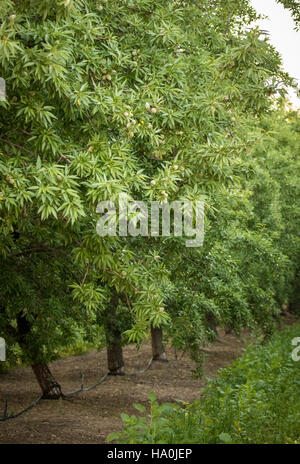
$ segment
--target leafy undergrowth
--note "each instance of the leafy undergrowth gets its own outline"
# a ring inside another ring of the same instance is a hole
[[[276,335],[265,345],[256,344],[249,346],[244,355],[227,368],[220,370],[217,379],[213,381],[209,380],[201,400],[192,403],[174,404],[169,403],[159,404],[154,393],[150,393],[150,410],[149,415],[143,405],[135,405],[141,416],[132,416],[122,415],[123,425],[121,432],[108,435],[107,440],[119,443],[184,444],[197,443],[271,443],[300,443],[300,361],[294,362],[291,355],[293,350],[292,340],[300,336],[300,324],[298,323],[292,327]]]

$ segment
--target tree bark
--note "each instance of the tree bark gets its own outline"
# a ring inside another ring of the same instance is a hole
[[[163,331],[161,327],[158,328],[151,326],[152,351],[153,360],[165,362],[169,361],[167,359],[167,358],[163,343]]]
[[[31,366],[37,380],[42,391],[42,399],[58,399],[63,397],[60,384],[56,380],[53,376],[47,364],[43,362],[37,361],[39,358],[39,354],[36,347],[32,349],[29,342],[29,337],[31,333],[31,325],[23,315],[19,314],[17,316],[17,340],[22,349],[27,355],[31,362]]]
[[[107,309],[104,319],[104,324],[107,347],[107,356],[108,370],[110,375],[124,375],[124,364],[122,346],[122,334],[120,329],[118,325],[117,315],[118,299],[118,294],[115,292]]]
[[[205,316],[206,321],[208,326],[214,333],[217,339],[219,336],[217,329],[217,324],[216,319],[214,315],[210,313],[206,313]]]
[[[43,394],[42,399],[58,399],[64,396],[61,391],[61,387],[55,379],[52,374],[47,364],[42,362],[31,365],[33,371],[39,384]]]
[[[225,327],[225,333],[226,335],[231,334],[232,334],[233,330],[231,326],[229,326],[229,325]]]
[[[107,347],[107,358],[109,374],[112,375],[124,375],[124,364],[122,348],[121,343],[121,337],[118,338],[120,339],[116,339],[108,344]]]

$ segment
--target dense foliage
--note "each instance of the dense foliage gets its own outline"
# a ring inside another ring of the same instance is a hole
[[[6,80],[7,100],[0,102],[0,260],[0,330],[8,342],[10,359],[21,357],[32,363],[53,360],[60,348],[73,342],[79,332],[87,341],[98,343],[102,327],[114,326],[125,333],[126,341],[140,343],[148,334],[150,326],[164,326],[174,346],[191,350],[195,359],[199,359],[199,347],[214,338],[216,323],[237,331],[247,326],[269,335],[280,312],[280,304],[297,299],[296,279],[299,272],[299,187],[296,180],[299,175],[299,115],[283,107],[286,88],[293,82],[282,69],[279,55],[257,29],[250,26],[256,15],[247,0],[221,1],[120,0],[94,1],[5,0],[0,3],[0,75]],[[130,198],[147,201],[197,200],[205,198],[205,245],[201,248],[186,248],[183,238],[99,237],[96,232],[96,206],[100,200],[117,201],[120,193],[126,193]]]
[[[277,0],[278,3],[282,3],[284,7],[290,10],[294,19],[296,23],[297,28],[299,28],[300,20],[300,7],[299,0]]]
[[[146,443],[155,444],[160,443],[177,444],[202,443],[207,444],[222,443],[257,444],[300,443],[300,401],[299,397],[300,371],[300,362],[293,361],[291,357],[293,337],[299,337],[300,325],[298,324],[292,328],[276,335],[265,345],[255,344],[248,347],[244,355],[230,367],[220,370],[217,380],[209,382],[201,400],[194,403],[173,404],[169,403],[159,404],[154,393],[150,394],[151,407],[149,413],[145,416],[146,409],[143,405],[135,404],[136,409],[143,414],[138,417],[122,414],[123,430],[118,434],[113,434],[107,438],[110,441],[114,440],[118,443]]]

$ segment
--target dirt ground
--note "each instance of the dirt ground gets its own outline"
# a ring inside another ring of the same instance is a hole
[[[154,362],[150,368],[142,374],[121,376],[109,376],[105,382],[89,392],[82,392],[68,400],[49,401],[44,399],[30,411],[17,418],[0,423],[0,444],[26,444],[59,443],[68,444],[105,443],[105,438],[109,433],[120,430],[122,422],[120,418],[120,413],[134,414],[138,413],[131,404],[138,402],[147,406],[149,393],[154,390],[160,402],[179,400],[192,401],[199,397],[199,389],[204,386],[206,377],[215,378],[218,369],[227,366],[236,358],[241,355],[249,338],[249,334],[245,332],[239,340],[232,334],[226,334],[219,329],[219,340],[207,349],[204,367],[204,375],[201,380],[193,378],[191,371],[194,365],[187,355],[178,354],[177,361],[173,349],[167,347],[168,363]],[[85,387],[95,383],[106,373],[106,352],[93,351],[83,355],[61,359],[51,364],[51,369],[56,379],[61,383],[64,392],[72,391],[80,387],[81,373],[85,373]],[[0,374],[0,416],[3,412],[5,397],[8,401],[8,412],[17,412],[31,403],[41,393],[30,368],[19,368]],[[132,372],[138,368],[138,356],[135,346],[128,346],[123,350],[126,364],[126,372]],[[139,354],[141,367],[145,367],[151,357],[151,349],[149,341],[142,346]]]

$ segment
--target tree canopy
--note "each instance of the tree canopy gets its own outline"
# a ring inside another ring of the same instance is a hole
[[[300,5],[298,0],[277,0],[277,2],[283,4],[283,6],[291,11],[294,21],[295,19],[296,27],[299,28],[300,20]]]
[[[285,110],[281,103],[292,80],[282,69],[279,55],[257,28],[250,27],[257,15],[246,0],[204,2],[163,0],[51,1],[5,1],[0,5],[0,74],[6,81],[7,99],[0,102],[0,179],[1,327],[19,356],[19,348],[30,361],[53,359],[59,347],[70,342],[80,328],[89,339],[96,337],[105,312],[114,294],[118,295],[118,311],[127,313],[123,327],[128,340],[139,343],[147,334],[150,326],[165,326],[175,345],[196,349],[213,337],[213,325],[217,323],[237,331],[246,325],[270,331],[282,302],[289,299],[299,267],[299,245],[296,201],[299,197],[298,176],[299,122],[295,112]],[[117,201],[121,192],[142,201],[205,200],[205,244],[200,249],[187,249],[183,238],[99,237],[96,231],[98,201]]]

